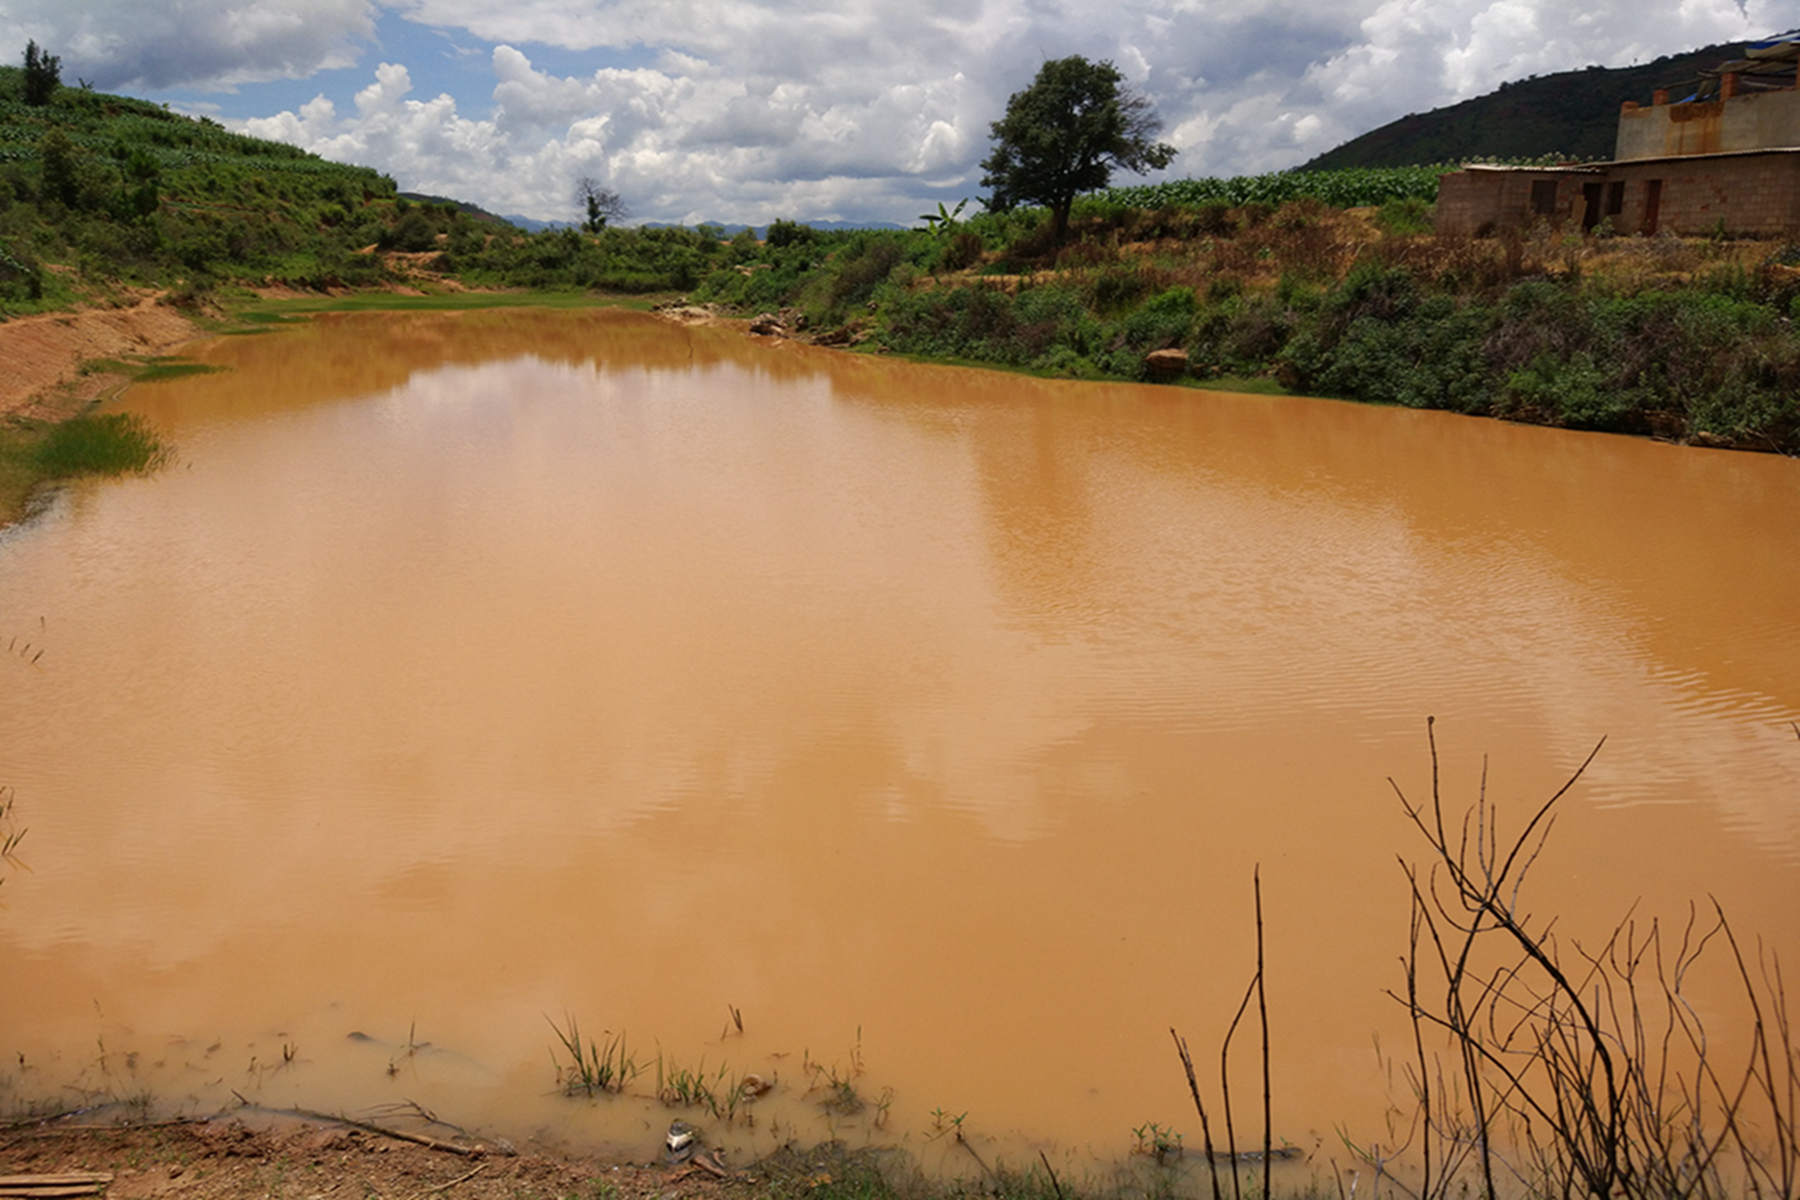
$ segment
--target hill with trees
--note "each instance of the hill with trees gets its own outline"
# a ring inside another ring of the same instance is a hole
[[[239,135],[206,118],[192,119],[146,101],[74,87],[56,86],[46,99],[33,103],[26,70],[0,67],[0,301],[50,306],[77,300],[83,281],[109,279],[125,284],[166,284],[177,278],[206,279],[222,272],[354,281],[373,277],[355,262],[355,249],[376,239],[380,231],[369,206],[395,200],[393,181],[373,170],[329,162],[292,146]]]
[[[1597,66],[1506,83],[1488,94],[1421,114],[1411,114],[1346,142],[1302,165],[1301,170],[1401,166],[1486,159],[1509,160],[1553,156],[1574,159],[1609,159],[1613,156],[1620,103],[1628,99],[1648,103],[1654,89],[1669,88],[1676,97],[1686,96],[1702,71],[1741,54],[1742,43],[1727,43],[1664,57],[1642,65],[1619,68]]]

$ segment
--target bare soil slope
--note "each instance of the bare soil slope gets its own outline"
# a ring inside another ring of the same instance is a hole
[[[12,319],[0,324],[0,416],[55,419],[72,415],[125,381],[122,375],[100,371],[81,372],[81,365],[88,360],[162,354],[197,335],[197,326],[187,317],[148,294],[127,307],[41,314]]]

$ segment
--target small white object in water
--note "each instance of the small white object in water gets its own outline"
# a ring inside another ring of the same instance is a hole
[[[684,1121],[677,1120],[672,1122],[665,1139],[667,1154],[671,1162],[680,1162],[692,1156],[698,1148],[696,1131]]]

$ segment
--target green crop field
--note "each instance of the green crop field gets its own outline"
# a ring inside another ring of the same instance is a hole
[[[1440,175],[1458,168],[1446,164],[1389,168],[1356,168],[1322,171],[1284,171],[1252,176],[1192,179],[1109,189],[1097,194],[1103,202],[1143,208],[1188,207],[1217,204],[1236,206],[1255,203],[1275,206],[1307,197],[1334,207],[1378,206],[1393,200],[1417,199],[1435,203]]]

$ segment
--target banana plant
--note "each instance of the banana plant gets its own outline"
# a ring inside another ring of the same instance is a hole
[[[934,234],[942,236],[953,231],[968,202],[968,198],[964,198],[952,209],[947,209],[941,201],[937,203],[937,212],[922,214],[917,218],[927,223],[928,230]]]

